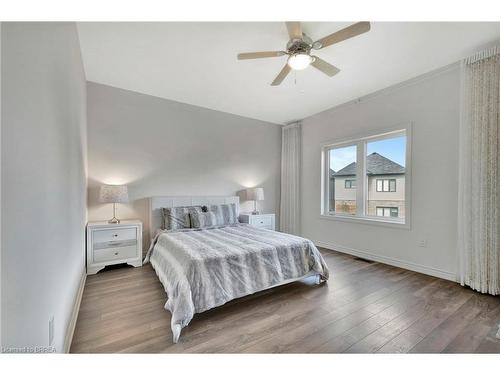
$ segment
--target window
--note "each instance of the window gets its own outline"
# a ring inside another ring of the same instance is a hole
[[[385,217],[398,217],[398,208],[396,207],[378,207],[377,205],[376,210],[376,216]]]
[[[396,179],[377,179],[376,182],[376,191],[379,192],[396,192]]]
[[[409,181],[407,171],[409,160],[407,153],[408,146],[407,137],[408,128],[330,145],[323,147],[323,194],[322,216],[349,220],[356,219],[390,222],[396,224],[406,224],[408,185]]]
[[[346,179],[345,182],[344,187],[347,189],[351,189],[356,188],[356,180],[354,179]]]
[[[356,174],[357,145],[348,145],[328,150],[328,156],[330,168],[329,173],[330,178],[329,183],[329,212],[347,215],[355,215],[357,210],[356,197],[356,183],[354,178]]]

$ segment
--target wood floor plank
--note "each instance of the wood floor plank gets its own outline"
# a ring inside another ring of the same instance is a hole
[[[472,295],[467,301],[445,320],[434,329],[424,338],[415,345],[411,350],[418,353],[435,353],[442,352],[448,345],[459,333],[474,321],[484,307],[481,303],[481,295]]]
[[[400,293],[404,293],[404,288],[422,281],[422,278],[418,275],[414,274],[414,278],[408,280],[404,283],[395,283],[392,288],[386,288],[383,294],[378,291],[369,294],[364,298],[359,299],[346,304],[333,307],[330,313],[314,321],[310,321],[296,328],[288,328],[285,331],[275,330],[260,341],[254,344],[252,348],[243,348],[247,352],[307,352],[314,351],[317,346],[339,335],[369,318],[373,315],[393,305],[398,299],[396,296]],[[378,309],[369,307],[376,303],[378,304]]]
[[[484,304],[480,312],[471,323],[466,325],[463,329],[447,346],[443,351],[446,353],[468,353],[475,352],[477,348],[481,345],[482,341],[486,339],[492,328],[500,324],[500,300],[498,297],[484,296],[478,296],[483,300]]]
[[[313,286],[298,282],[251,295],[197,315],[183,331],[178,344],[173,344],[170,323],[171,314],[163,308],[167,297],[153,269],[148,265],[138,268],[125,267],[106,270],[87,278],[71,349],[75,353],[251,353],[362,352],[495,352],[500,353],[500,340],[495,338],[496,325],[500,323],[500,298],[481,295],[451,282],[391,266],[364,260],[325,249],[320,249],[332,273],[328,283],[318,286]]]
[[[350,350],[354,345],[378,330],[385,326],[385,331],[389,331],[387,327],[392,327],[392,329],[401,329],[402,324],[407,324],[425,313],[424,307],[426,303],[426,298],[415,296],[416,293],[409,293],[405,290],[392,294],[386,301],[379,301],[368,306],[367,309],[375,312],[380,311],[363,323],[347,331],[339,337],[333,338],[319,347],[311,351],[316,352],[342,352]],[[438,281],[424,286],[419,290],[425,290],[429,293],[440,287]]]
[[[418,352],[418,350],[413,348],[428,336],[433,334],[434,330],[456,312],[463,305],[474,296],[474,292],[451,283],[447,288],[440,288],[436,293],[432,295],[432,298],[426,306],[426,313],[397,335],[383,345],[378,351],[386,353]],[[429,348],[424,352],[436,352]],[[425,348],[424,344],[419,348]],[[428,343],[432,341],[430,337]]]

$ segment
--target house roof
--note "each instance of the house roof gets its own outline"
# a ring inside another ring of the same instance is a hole
[[[367,163],[366,167],[368,175],[388,175],[405,174],[405,168],[399,164],[375,152],[367,156]],[[354,162],[341,169],[337,172],[331,173],[332,176],[356,176],[356,162]]]

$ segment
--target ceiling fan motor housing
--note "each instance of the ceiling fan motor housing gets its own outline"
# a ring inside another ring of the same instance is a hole
[[[309,54],[310,51],[312,47],[312,42],[311,38],[304,34],[302,39],[293,39],[289,40],[286,47],[287,51],[290,55],[301,53]]]

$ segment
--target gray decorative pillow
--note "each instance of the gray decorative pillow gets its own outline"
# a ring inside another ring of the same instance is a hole
[[[192,212],[201,212],[202,209],[201,206],[191,206],[187,207],[183,207],[163,208],[164,229],[169,230],[176,230],[188,228],[191,228],[190,215],[188,215]]]
[[[212,227],[217,225],[217,218],[214,212],[190,212],[191,224],[192,228],[203,228]]]
[[[238,223],[238,219],[236,209],[236,204],[232,203],[230,204],[213,205],[209,207],[209,211],[214,213],[217,219],[217,225],[230,225]]]

